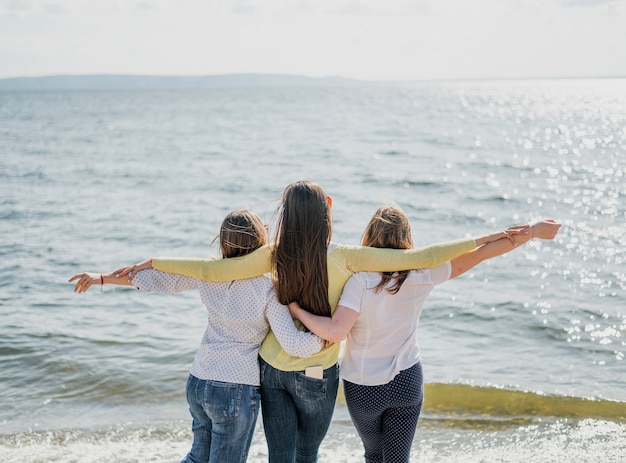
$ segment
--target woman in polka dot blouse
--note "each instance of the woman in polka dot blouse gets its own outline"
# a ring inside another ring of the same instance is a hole
[[[77,280],[74,291],[82,293],[95,284],[134,285],[141,290],[174,293],[197,289],[209,315],[205,332],[191,368],[187,386],[187,398],[193,421],[194,444],[183,462],[246,462],[258,414],[260,398],[260,370],[257,351],[271,328],[284,350],[296,357],[306,357],[318,353],[324,342],[311,332],[298,331],[286,307],[278,302],[271,280],[265,276],[226,282],[211,282],[154,270],[144,270],[137,273],[130,284],[128,277],[116,277],[113,272],[105,274],[86,273],[75,275],[69,282]],[[259,216],[249,211],[242,210],[230,213],[223,221],[220,232],[220,246],[223,257],[238,257],[246,255],[267,243],[267,231]]]
[[[498,239],[431,269],[379,273],[369,272],[356,273],[347,282],[336,310],[331,318],[314,315],[300,308],[298,303],[288,304],[292,315],[319,336],[331,342],[339,342],[347,336],[341,367],[346,402],[352,419],[363,442],[366,462],[408,462],[412,443],[423,400],[423,387],[422,370],[416,334],[420,314],[424,303],[434,286],[461,275],[482,261],[508,252],[533,238],[553,239],[561,226],[551,221],[543,221],[531,226],[515,227],[508,230]],[[374,214],[365,231],[363,238],[363,246],[409,249],[413,246],[408,218],[398,206],[383,206]]]

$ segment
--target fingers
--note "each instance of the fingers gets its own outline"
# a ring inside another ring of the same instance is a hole
[[[514,247],[516,245],[514,237],[516,235],[527,235],[529,232],[529,225],[520,225],[518,226],[512,226],[507,229],[503,232],[505,236]]]
[[[148,261],[123,267],[113,272],[114,277],[119,277],[128,276],[130,282],[134,276],[138,271],[151,268],[151,265],[148,265]]]
[[[554,220],[552,219],[546,219],[535,222],[533,225],[518,225],[509,227],[505,232],[510,241],[513,235],[528,235],[532,232],[531,238],[543,239],[550,240],[555,238],[562,225]]]
[[[96,280],[99,282],[99,273],[97,278],[93,275],[88,273],[80,273],[82,274],[77,274],[70,278],[68,282],[72,282],[78,280],[75,285],[73,291],[77,293],[84,293],[93,285]]]
[[[114,273],[113,271],[114,276],[119,277],[124,276],[128,274],[133,270],[135,266],[134,265],[132,266],[126,266],[114,271]]]
[[[89,276],[85,273],[81,273],[83,274],[79,274],[75,275],[69,279],[69,282],[72,282],[76,280],[80,280],[75,284],[74,290],[72,291],[76,292],[81,293],[85,291],[83,288],[85,279]]]
[[[509,231],[510,230],[507,230],[503,231],[503,233],[508,240],[514,245],[515,245],[515,243],[514,239]]]
[[[74,290],[75,292],[82,293],[86,292],[91,285],[90,282],[90,278],[86,277],[80,280],[76,285]]]
[[[524,235],[529,233],[530,227],[528,226],[520,226],[516,227],[511,227],[504,232],[510,235]]]
[[[87,289],[85,286],[85,280],[86,279],[82,278],[75,284],[74,291],[74,292],[78,293],[82,293],[86,291]]]
[[[115,277],[124,276],[130,274],[134,274],[141,270],[150,269],[152,268],[152,259],[148,259],[148,260],[128,266],[122,268],[114,272]]]
[[[133,267],[129,267],[129,271],[127,272],[128,280],[128,281],[132,282],[132,280],[139,270],[142,270],[136,265],[131,266]]]

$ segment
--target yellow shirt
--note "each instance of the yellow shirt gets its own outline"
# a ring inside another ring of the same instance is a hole
[[[475,241],[470,238],[436,244],[423,248],[407,250],[389,249],[333,244],[329,247],[328,260],[329,300],[331,308],[335,310],[345,284],[352,274],[361,271],[369,271],[378,272],[435,267],[475,248]],[[152,267],[165,272],[180,274],[209,281],[229,281],[256,277],[271,272],[271,246],[265,246],[243,257],[213,260],[201,259],[161,258],[153,258]],[[341,343],[332,344],[311,357],[303,358],[293,357],[284,351],[271,330],[260,348],[259,355],[269,364],[278,369],[285,371],[299,371],[311,366],[321,365],[324,369],[331,367],[337,362]]]

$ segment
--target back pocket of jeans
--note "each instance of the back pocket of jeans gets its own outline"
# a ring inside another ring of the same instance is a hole
[[[319,379],[308,377],[305,374],[297,372],[295,376],[295,385],[297,398],[313,401],[324,399],[326,397],[327,387],[327,378]]]
[[[207,381],[206,385],[204,401],[205,401],[205,410],[208,416],[213,420],[220,422],[235,418],[239,415],[241,406],[243,385],[234,383],[228,383],[212,381]]]

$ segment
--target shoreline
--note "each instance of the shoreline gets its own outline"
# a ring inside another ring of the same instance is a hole
[[[528,461],[560,463],[564,461],[589,462],[621,462],[626,434],[626,424],[592,419],[540,419],[527,423],[511,420],[483,422],[479,420],[452,421],[425,417],[418,426],[411,455],[413,462],[465,462],[502,461],[520,463]],[[189,449],[192,439],[189,420],[149,421],[142,423],[127,423],[90,430],[69,429],[54,431],[36,431],[11,434],[0,434],[0,451],[8,463],[49,462],[100,462],[117,461],[121,463],[141,461],[168,462],[181,460]],[[338,417],[333,423],[320,449],[319,462],[363,462],[361,442],[351,422]],[[259,463],[267,461],[267,451],[261,420],[258,421],[247,462]]]

